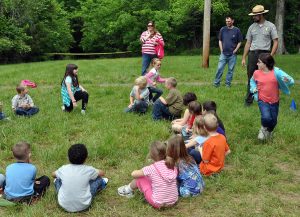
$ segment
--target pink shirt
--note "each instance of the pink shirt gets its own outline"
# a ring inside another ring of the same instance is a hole
[[[158,32],[151,38],[146,39],[149,33],[147,32],[149,31],[144,31],[141,35],[140,40],[141,40],[143,44],[142,45],[142,53],[151,54],[156,54],[155,47],[156,45],[153,43],[159,43],[163,46],[164,46],[164,42],[162,37],[160,33]]]
[[[153,82],[156,81],[154,82],[164,83],[166,79],[160,77],[159,72],[160,71],[158,71],[154,68],[152,68],[145,76],[147,80],[147,86],[153,86]]]
[[[273,70],[267,73],[265,73],[261,70],[256,70],[253,75],[253,77],[257,85],[258,95],[258,99],[263,101],[267,103],[272,103],[270,104],[277,103],[279,100],[279,90],[278,83]]]
[[[146,176],[151,180],[152,186],[152,198],[155,203],[162,205],[173,205],[178,200],[177,177],[178,171],[176,167],[173,170],[168,168],[167,167],[164,160],[153,163],[149,166],[145,167],[142,169],[145,176]]]

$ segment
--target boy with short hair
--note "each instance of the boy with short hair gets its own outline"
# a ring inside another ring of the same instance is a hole
[[[183,103],[183,99],[181,94],[179,90],[177,88],[176,90],[177,83],[176,79],[172,77],[169,78],[165,80],[165,86],[169,91],[168,96],[165,98],[161,97],[157,100],[155,101],[152,114],[153,120],[160,120],[162,119],[173,120],[180,117],[184,106]]]
[[[31,116],[39,112],[39,110],[36,106],[35,108],[32,98],[28,95],[28,91],[27,87],[21,84],[16,87],[16,90],[18,94],[13,97],[12,102],[12,108],[14,112],[18,115],[25,116]]]
[[[207,132],[209,137],[200,149],[200,153],[202,158],[202,160],[200,164],[200,172],[203,174],[208,176],[212,174],[220,172],[223,169],[225,161],[225,156],[229,154],[230,150],[226,140],[225,136],[216,132],[216,131],[218,127],[218,121],[215,115],[211,113],[208,113],[204,115],[204,127]]]
[[[149,95],[150,93],[147,87],[147,79],[143,76],[139,76],[135,81],[135,85],[132,89],[130,93],[130,103],[126,109],[125,108],[125,112],[135,112],[140,113],[142,114],[146,112],[149,104]]]
[[[84,144],[74,144],[69,148],[68,152],[68,156],[70,163],[59,168],[59,169],[52,173],[52,177],[56,178],[54,182],[56,190],[58,194],[58,202],[60,206],[64,209],[69,212],[77,212],[85,210],[90,206],[92,201],[93,197],[95,197],[97,192],[105,188],[109,179],[103,178],[104,172],[93,167],[84,164],[88,156],[88,152]]]
[[[17,162],[10,164],[6,169],[6,176],[4,190],[4,197],[8,200],[16,202],[26,202],[30,204],[33,198],[33,197],[37,198],[42,197],[45,192],[47,188],[50,184],[50,180],[47,176],[43,176],[35,180],[37,171],[36,167],[32,164],[30,159],[31,155],[30,145],[26,142],[19,142],[13,146],[12,151],[15,158]]]

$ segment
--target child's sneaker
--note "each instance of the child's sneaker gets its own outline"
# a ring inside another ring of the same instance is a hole
[[[65,105],[61,106],[62,111],[65,111],[65,106],[63,106]]]
[[[130,198],[134,196],[133,194],[133,190],[131,189],[129,185],[125,185],[123,186],[118,188],[118,194],[121,196],[127,196],[125,197]]]
[[[85,110],[81,110],[81,114],[84,115],[86,114],[86,111]]]
[[[270,133],[267,129],[267,128],[262,126],[259,131],[258,138],[260,140],[265,140],[269,138],[270,137]]]

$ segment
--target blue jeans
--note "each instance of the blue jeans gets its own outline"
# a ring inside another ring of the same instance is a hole
[[[220,85],[221,78],[223,74],[224,69],[226,64],[228,64],[228,72],[226,76],[226,80],[225,84],[229,86],[231,85],[231,83],[233,76],[234,68],[236,63],[237,57],[235,54],[233,54],[229,56],[225,55],[222,53],[219,58],[218,68],[216,74],[214,84],[216,85]]]
[[[149,96],[149,100],[152,100],[154,103],[163,93],[164,92],[160,89],[153,87],[148,87],[149,93],[150,93]],[[153,98],[153,93],[157,93],[156,94]]]
[[[194,148],[188,148],[187,151],[190,156],[192,156],[196,163],[199,165],[202,160],[202,158],[200,152]]]
[[[2,174],[0,174],[0,188],[2,188],[5,180],[5,176]]]
[[[278,103],[270,104],[260,100],[259,99],[258,104],[261,114],[261,123],[263,127],[266,127],[269,132],[272,132],[277,124],[277,120],[279,109],[279,101]]]
[[[15,112],[16,112],[17,115],[24,116],[31,116],[39,112],[39,109],[37,107],[33,107],[29,109],[25,109],[18,107],[20,108],[17,108]]]
[[[187,144],[191,138],[192,134],[192,131],[187,131],[187,126],[183,126],[185,127],[182,127],[181,134],[185,144]]]
[[[4,113],[2,112],[0,112],[0,120],[4,119],[6,117]]]
[[[143,100],[136,100],[132,107],[130,108],[126,107],[128,108],[125,108],[124,112],[126,113],[131,112],[141,113],[142,114],[146,112],[148,107],[148,104]]]
[[[163,119],[172,120],[176,118],[178,118],[171,113],[170,114],[169,107],[168,109],[167,105],[163,104],[159,98],[158,100],[156,100],[153,106],[152,116],[153,120],[159,120]]]
[[[106,183],[104,181],[101,177],[98,177],[94,180],[90,180],[89,185],[90,183],[90,191],[92,196],[95,197],[98,191],[102,190],[106,187]],[[62,184],[62,183],[61,179],[57,178],[56,178],[54,183],[57,194],[59,190]]]
[[[155,54],[147,54],[143,53],[142,56],[142,73],[141,71],[142,76],[146,74],[147,72],[147,70],[150,64],[152,59],[155,58],[157,58],[157,55]]]

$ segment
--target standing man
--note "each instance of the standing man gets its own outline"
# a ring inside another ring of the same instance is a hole
[[[225,65],[228,64],[228,72],[226,77],[226,81],[225,83],[226,87],[230,87],[236,62],[237,57],[236,54],[241,45],[242,40],[242,36],[241,32],[238,27],[233,26],[234,20],[232,16],[226,16],[226,26],[222,27],[219,34],[219,46],[221,53],[219,59],[218,67],[215,78],[214,84],[215,88],[220,86],[221,77],[222,77]]]
[[[254,22],[249,28],[246,36],[247,42],[246,42],[242,59],[242,66],[245,66],[246,62],[246,56],[248,55],[247,73],[248,77],[248,81],[247,92],[245,102],[245,106],[250,106],[253,101],[253,94],[250,93],[250,80],[253,75],[254,71],[258,69],[257,65],[259,53],[269,53],[274,56],[278,47],[278,36],[276,28],[274,24],[270,22],[265,19],[264,14],[270,10],[265,10],[263,5],[257,5],[252,9],[252,13],[249,14],[249,16],[252,16]],[[273,45],[270,53],[271,46],[273,40]]]

